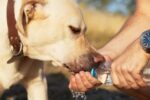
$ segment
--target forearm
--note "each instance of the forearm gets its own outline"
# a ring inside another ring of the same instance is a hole
[[[147,10],[147,16],[145,11],[145,14],[142,14],[141,11],[145,8],[138,8],[144,5],[142,4],[143,5],[139,5],[137,4],[136,10],[134,14],[134,15],[131,16],[127,21],[122,28],[114,38],[109,42],[101,49],[98,51],[104,55],[108,55],[112,58],[111,59],[117,58],[116,57],[119,55],[134,41],[140,36],[142,32],[148,29],[150,29],[150,17],[148,15],[150,14]]]
[[[137,12],[146,16],[149,16],[150,18],[150,12],[149,14],[150,8],[150,0],[136,0],[136,10]]]

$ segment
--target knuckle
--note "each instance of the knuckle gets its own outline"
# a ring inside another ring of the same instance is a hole
[[[90,89],[94,87],[95,86],[89,86],[85,88]]]
[[[113,84],[118,87],[119,85],[119,83],[114,82]]]
[[[134,72],[130,69],[131,68],[127,69],[128,73],[132,74]]]
[[[128,72],[126,67],[121,67],[121,71],[126,73],[127,72]]]
[[[120,67],[116,67],[116,71],[119,72],[121,71]]]
[[[126,84],[122,86],[124,89],[128,89],[130,87]]]
[[[114,62],[113,64],[112,62],[111,68],[114,69],[115,69],[117,64]]]
[[[126,73],[126,68],[125,67],[121,67],[120,69],[122,73]]]
[[[91,88],[92,86],[85,82],[84,84],[87,88]]]
[[[96,84],[97,82],[97,80],[91,80],[92,85],[93,84]]]
[[[77,88],[76,85],[73,84],[70,88],[72,89],[76,89]]]
[[[90,85],[86,82],[84,82],[84,85],[86,86]]]
[[[136,72],[133,72],[131,73],[134,78],[134,79],[139,80],[140,78],[140,74]]]
[[[130,86],[134,89],[139,89],[140,87],[134,84]]]
[[[75,86],[76,84],[75,80],[74,82],[73,80],[71,83],[72,86]]]
[[[118,85],[121,89],[122,88],[126,87],[125,83],[124,85],[123,82],[119,82],[121,83]]]
[[[86,88],[82,88],[81,91],[82,92],[84,92],[88,90]]]
[[[124,89],[131,89],[131,88],[128,84],[125,88],[124,86]]]
[[[138,83],[140,87],[146,87],[146,85],[143,81],[139,81]]]

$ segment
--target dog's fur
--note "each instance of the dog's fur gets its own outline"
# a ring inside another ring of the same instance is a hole
[[[7,0],[0,0],[0,41],[1,39],[0,46],[0,79],[1,89],[8,89],[12,85],[18,83],[22,83],[27,90],[28,96],[28,100],[47,100],[47,87],[45,77],[43,74],[43,67],[44,61],[52,61],[58,64],[68,64],[70,69],[80,69],[81,66],[85,66],[93,64],[95,59],[94,57],[96,53],[94,49],[90,46],[84,36],[84,33],[86,29],[80,10],[74,1],[75,0],[15,0],[15,17],[17,22],[16,26],[18,30],[21,40],[23,44],[23,49],[24,57],[12,63],[8,64],[7,65],[7,61],[12,57],[11,47],[8,38],[7,18],[6,15]],[[99,57],[99,60],[103,60],[103,58]],[[21,21],[25,21],[24,25]]]

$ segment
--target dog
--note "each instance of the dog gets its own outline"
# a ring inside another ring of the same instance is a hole
[[[46,79],[44,74],[43,67],[45,62],[50,61],[55,65],[63,66],[67,68],[72,72],[78,73],[81,70],[89,70],[92,66],[96,66],[105,60],[100,54],[99,55],[96,51],[89,43],[85,37],[86,26],[83,19],[82,14],[78,6],[74,0],[0,0],[0,10],[1,14],[0,19],[0,41],[1,39],[0,46],[0,90],[2,91],[9,88],[12,85],[19,83],[23,85],[26,88],[28,96],[28,100],[47,100],[47,88]]]

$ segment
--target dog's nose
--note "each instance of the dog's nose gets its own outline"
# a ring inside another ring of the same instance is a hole
[[[77,62],[80,63],[82,66],[83,64],[82,68],[88,70],[90,70],[92,68],[96,68],[102,63],[106,60],[104,58],[101,54],[97,53],[92,53],[85,55],[81,56],[79,60],[81,60]]]
[[[99,54],[95,54],[93,57],[93,66],[91,67],[98,67],[101,63],[105,62],[105,60],[103,56]]]

